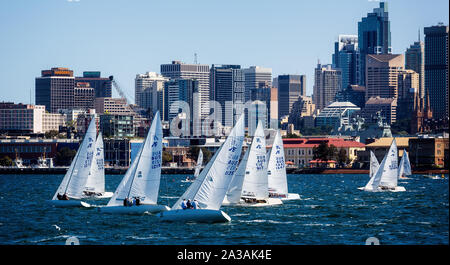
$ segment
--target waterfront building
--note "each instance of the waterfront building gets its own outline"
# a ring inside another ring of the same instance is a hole
[[[84,71],[82,77],[75,77],[75,82],[78,82],[89,83],[89,85],[94,91],[94,97],[112,97],[112,82],[113,78],[112,76],[108,77],[101,77],[101,72],[99,71]]]
[[[42,122],[42,124],[43,132],[56,131],[60,132],[59,131],[60,127],[65,127],[67,118],[65,114],[59,113],[43,113]]]
[[[0,132],[5,133],[11,134],[34,133],[43,133],[43,116],[45,112],[45,106],[42,105],[16,104],[12,102],[0,102]]]
[[[67,68],[57,67],[50,70],[43,70],[40,77],[35,78],[35,105],[44,105],[49,112],[55,113],[62,109],[74,109],[74,96],[75,78],[73,75],[73,71]]]
[[[431,167],[435,166],[440,167],[444,167],[445,157],[445,153],[449,154],[448,153],[449,147],[449,137],[432,137],[422,136],[417,138],[411,139],[409,141],[409,156],[411,163],[416,167]]]
[[[311,165],[310,162],[314,160],[314,148],[318,146],[322,143],[325,143],[329,145],[334,145],[337,149],[339,153],[340,150],[344,150],[350,165],[357,159],[357,152],[364,150],[365,144],[348,139],[340,138],[331,138],[309,137],[307,138],[287,138],[283,139],[283,143],[285,155],[286,162],[290,162],[293,166],[298,167],[307,167]]]
[[[306,75],[279,75],[278,78],[278,112],[279,116],[283,116],[288,115],[291,113],[293,105],[301,96],[306,96]]]
[[[366,102],[370,97],[391,98],[398,99],[398,74],[404,70],[404,58],[402,54],[392,55],[394,54],[370,54],[366,56]]]
[[[342,86],[342,81],[341,70],[332,68],[332,65],[322,65],[319,63],[315,70],[315,78],[313,90],[313,102],[316,106],[316,110],[321,110],[327,106],[331,103],[335,101],[336,94],[341,90]]]
[[[105,167],[129,167],[131,160],[131,154],[130,139],[126,138],[104,138],[104,153]]]
[[[449,95],[448,93],[449,87],[448,72],[449,68],[448,59],[448,51],[449,47],[448,43],[449,27],[442,24],[436,25],[438,26],[425,27],[424,31],[425,35],[425,92],[428,92],[430,96],[430,107],[433,114],[433,118],[438,119],[448,119],[448,114],[449,110],[448,105],[449,100],[448,99]]]
[[[351,85],[358,84],[360,78],[359,67],[358,63],[359,63],[358,37],[359,36],[353,35],[339,35],[338,40],[335,44],[335,51],[332,58],[332,63],[333,67],[341,69],[342,75],[342,87],[345,88]]]
[[[390,54],[392,51],[391,43],[390,20],[389,22],[388,4],[384,2],[379,2],[379,8],[375,8],[372,13],[368,13],[358,24],[358,47],[360,55],[360,62],[359,66],[360,72],[360,80],[359,84],[366,87],[366,81],[367,77],[366,73],[366,56],[370,54]]]
[[[100,117],[100,128],[104,136],[104,137],[111,138],[111,137],[116,138],[134,137],[135,135],[133,120],[133,115],[123,115],[105,114],[101,114]]]

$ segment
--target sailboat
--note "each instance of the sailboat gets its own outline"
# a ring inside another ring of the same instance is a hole
[[[50,203],[56,206],[63,207],[91,207],[88,203],[80,201],[87,181],[94,153],[96,133],[96,129],[95,114],[90,123],[83,140],[71,164],[60,185],[54,195]],[[59,198],[65,194],[66,200]]]
[[[268,177],[269,197],[272,198],[278,198],[283,201],[290,200],[299,200],[300,198],[299,194],[293,193],[289,193],[288,190],[287,176],[286,172],[285,157],[282,139],[279,130],[278,130],[275,136],[273,144],[271,149],[269,152],[269,156],[267,170]]]
[[[411,179],[405,176],[407,176],[412,175],[410,162],[409,159],[408,154],[405,149],[404,151],[403,149],[403,154],[402,158],[400,162],[399,169],[398,173],[399,179]]]
[[[137,156],[128,169],[114,194],[106,206],[99,207],[99,211],[109,213],[138,214],[142,214],[146,212],[153,213],[169,210],[169,207],[162,205],[158,205],[157,201],[160,183],[161,174],[162,152],[162,127],[159,112],[157,112],[151,126],[146,138],[139,151]],[[134,198],[137,203],[128,204]]]
[[[193,182],[198,176],[200,172],[201,166],[202,168],[203,158],[203,153],[201,149],[200,148],[199,152],[196,165],[195,168],[195,170],[193,178],[190,178],[189,176],[184,180],[181,182]]]
[[[369,189],[371,188],[375,179],[374,178],[375,174],[378,170],[380,166],[380,165],[375,155],[371,149],[370,152],[370,162],[369,164],[370,168],[369,175],[370,179],[368,183],[367,183],[365,187],[361,187],[357,189],[363,190],[367,187]]]
[[[397,145],[394,137],[394,139],[389,150],[383,159],[379,167],[373,177],[369,181],[364,188],[358,188],[364,191],[376,192],[381,191],[389,191],[394,192],[407,191],[404,187],[398,185],[398,154]]]
[[[242,183],[240,196],[238,202],[235,198],[238,196],[233,196],[233,194],[227,194],[227,198],[223,203],[224,205],[243,206],[265,206],[282,204],[282,201],[278,198],[269,198],[268,174],[267,169],[265,136],[263,126],[261,122],[259,122],[253,138],[252,143],[246,156],[243,160],[244,164],[241,162],[239,174],[235,174],[232,178],[243,178],[243,180],[232,180],[232,183],[238,184]],[[242,170],[245,164],[245,174],[242,174]],[[229,187],[229,190],[234,188],[236,193],[239,189],[235,189],[235,187]],[[233,198],[231,201],[229,199]]]
[[[87,182],[85,188],[83,192],[83,198],[95,198],[97,199],[110,198],[113,196],[113,192],[105,192],[105,181],[104,158],[104,148],[102,135],[101,131],[97,137],[95,145],[94,157],[91,166],[88,176]]]
[[[226,222],[231,221],[230,217],[220,209],[233,175],[239,162],[244,138],[244,119],[242,114],[235,126],[230,133],[226,140],[194,181],[172,207],[172,210],[160,213],[159,216],[161,221],[203,222],[213,223],[214,222]],[[197,201],[199,209],[182,209],[181,206],[183,199]]]

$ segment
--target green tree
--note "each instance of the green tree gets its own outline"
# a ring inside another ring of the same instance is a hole
[[[191,146],[187,154],[187,157],[195,161],[197,161],[198,156],[200,149],[199,147],[193,147]],[[205,148],[201,148],[201,149],[203,153],[203,165],[205,165],[208,163],[212,156],[212,154],[209,150]]]
[[[61,166],[65,166],[70,165],[71,162],[76,154],[76,151],[71,149],[67,147],[63,147],[56,153],[55,162],[56,165]]]
[[[44,136],[46,137],[44,138],[50,139],[55,137],[58,136],[59,132],[55,130],[51,130],[51,131],[46,132]]]
[[[12,166],[13,164],[13,160],[8,156],[3,156],[0,160],[0,165],[3,166]]]
[[[337,160],[338,164],[342,167],[349,163],[349,161],[346,151],[343,149],[339,150],[339,151],[337,155]]]
[[[163,163],[165,163],[172,162],[173,158],[173,156],[167,151],[163,151],[162,157]]]
[[[336,146],[332,145],[329,146],[326,142],[321,142],[317,147],[313,147],[313,158],[316,159],[324,161],[333,160],[331,159],[336,159],[338,152]]]

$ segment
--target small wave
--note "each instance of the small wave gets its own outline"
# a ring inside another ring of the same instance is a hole
[[[326,227],[330,226],[334,226],[334,224],[328,224],[314,223],[310,223],[308,224],[303,224],[301,225],[310,226],[326,226]]]

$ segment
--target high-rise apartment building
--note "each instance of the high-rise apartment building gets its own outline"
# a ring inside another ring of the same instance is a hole
[[[419,97],[423,98],[425,95],[425,56],[424,43],[419,40],[413,44],[406,50],[405,55],[405,69],[409,69],[414,71],[419,74],[419,87],[418,94],[419,92]]]
[[[158,110],[162,111],[161,107],[163,106],[163,97],[164,93],[163,91],[164,87],[164,83],[170,79],[158,74],[153,72],[148,72],[144,74],[137,74],[135,80],[135,104],[142,108],[146,110],[149,109],[155,114]]]
[[[366,68],[365,64],[366,62],[366,56],[369,54],[391,54],[391,40],[390,23],[388,13],[388,5],[384,2],[380,2],[379,8],[375,8],[372,13],[368,13],[366,18],[364,16],[358,24],[358,46],[360,54],[360,63],[359,67],[360,71],[360,85],[366,85],[366,76],[365,72]]]
[[[313,90],[313,102],[318,110],[321,110],[327,106],[331,103],[335,101],[336,93],[341,90],[342,85],[342,81],[341,70],[332,68],[332,65],[322,65],[319,63],[315,70],[315,78]]]
[[[370,97],[391,98],[398,99],[398,74],[404,70],[404,56],[401,54],[370,54],[366,56],[366,102]]]
[[[172,61],[172,64],[161,64],[161,74],[165,77],[173,79],[193,79],[198,80],[198,92],[194,97],[194,102],[198,102],[198,104],[194,104],[193,110],[192,111],[194,116],[198,123],[193,125],[197,128],[195,132],[197,135],[199,126],[200,119],[205,119],[210,113],[209,98],[209,83],[210,69],[209,65],[195,64],[186,64],[179,61]]]
[[[236,112],[235,110],[236,104],[243,105],[245,102],[245,76],[243,71],[239,65],[212,65],[210,72],[210,99],[219,103],[221,107],[221,116],[216,116],[216,121],[220,122],[224,126],[232,127],[236,119]]]
[[[76,82],[74,90],[74,108],[84,110],[92,109],[95,108],[94,102],[95,98],[95,90],[90,85],[90,83],[86,82]]]
[[[448,43],[449,27],[442,24],[435,26],[425,27],[424,31],[425,35],[425,94],[429,93],[431,111],[433,112],[433,118],[437,119],[448,118],[448,96],[449,85],[448,74]]]
[[[66,68],[59,67],[48,70],[43,70],[40,77],[35,78],[35,105],[44,105],[49,112],[56,113],[60,109],[73,109],[74,105],[74,96],[75,78],[73,75],[73,71]]]
[[[292,110],[293,104],[302,96],[306,96],[306,75],[278,75],[278,110],[279,118],[290,114]]]
[[[332,58],[333,60],[333,67],[341,69],[342,75],[342,87],[346,88],[350,85],[358,84],[359,80],[359,65],[358,36],[354,35],[339,35],[338,40],[335,44],[335,51]]]
[[[101,72],[99,71],[84,71],[82,77],[75,77],[75,82],[85,82],[89,83],[91,88],[93,88],[95,93],[94,97],[112,97],[112,77],[101,77]]]
[[[397,112],[396,110],[397,116],[397,120],[406,119],[411,118],[414,111],[415,105],[417,98],[420,98],[419,94],[420,80],[419,74],[412,70],[407,69],[398,73],[398,91]]]
[[[186,113],[182,115],[186,115],[189,114],[189,117],[182,116],[189,119],[191,125],[193,120],[193,115],[192,111],[194,103],[193,100],[195,93],[198,93],[199,85],[198,80],[194,79],[180,79],[171,79],[164,83],[164,103],[162,115],[163,120],[170,121],[181,113]],[[186,103],[188,108],[189,113],[184,112],[185,106],[181,105]]]

